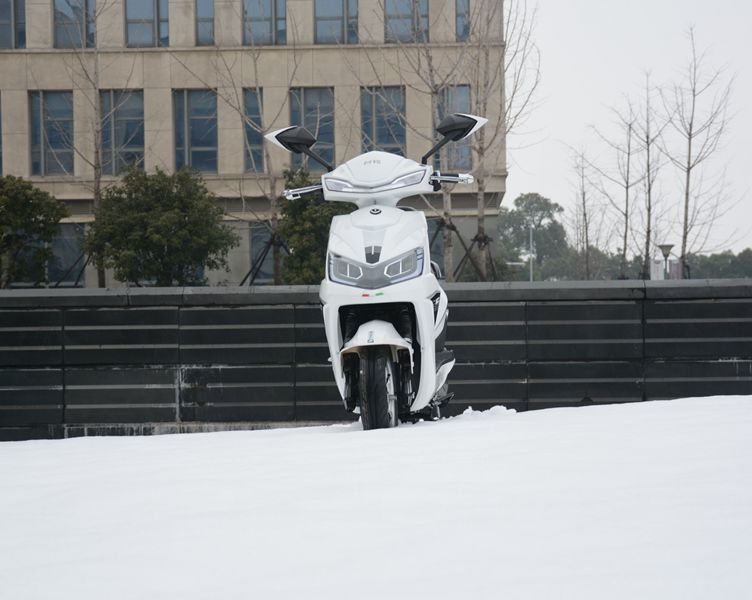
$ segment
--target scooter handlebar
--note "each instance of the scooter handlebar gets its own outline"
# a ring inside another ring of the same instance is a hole
[[[430,181],[432,183],[455,183],[470,184],[474,182],[474,177],[468,173],[450,173],[444,174],[437,172],[431,176]]]
[[[438,171],[429,177],[429,182],[433,184],[435,190],[438,191],[442,183],[453,183],[470,184],[474,182],[474,178],[471,174],[465,173],[443,174]],[[305,195],[315,193],[320,193],[324,190],[322,184],[318,184],[299,188],[283,190],[283,196],[288,200],[295,200],[300,198]]]
[[[300,199],[304,195],[319,192],[323,190],[323,186],[320,184],[299,188],[291,189],[283,191],[283,196],[288,200],[293,200]]]

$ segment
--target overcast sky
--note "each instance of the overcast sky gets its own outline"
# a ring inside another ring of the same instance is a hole
[[[689,57],[688,27],[694,25],[697,48],[707,50],[707,68],[724,67],[728,76],[735,76],[732,98],[733,121],[718,156],[718,168],[726,167],[731,194],[738,202],[716,227],[712,250],[731,249],[735,251],[752,246],[752,103],[752,3],[744,0],[634,0],[627,2],[596,0],[539,0],[536,39],[542,55],[542,79],[537,106],[521,135],[512,137],[508,143],[509,177],[504,205],[509,206],[520,193],[537,192],[564,206],[570,212],[575,193],[569,146],[586,148],[596,160],[600,149],[593,137],[591,125],[607,131],[612,119],[608,107],[618,106],[626,94],[640,100],[646,70],[656,84],[677,80]],[[667,200],[680,193],[667,185],[663,192]],[[660,241],[679,243],[679,230]]]

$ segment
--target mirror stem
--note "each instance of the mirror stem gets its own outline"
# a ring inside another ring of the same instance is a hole
[[[449,142],[452,141],[450,137],[444,137],[436,144],[422,157],[421,162],[422,165],[426,165],[429,157],[440,149]]]
[[[328,172],[333,171],[333,166],[328,163],[323,159],[308,148],[303,147],[305,148],[301,148],[302,152],[314,160],[318,163],[326,168]]]

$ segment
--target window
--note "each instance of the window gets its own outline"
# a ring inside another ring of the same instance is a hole
[[[31,133],[31,151],[32,175],[73,174],[74,164],[73,137],[73,102],[72,91],[57,91],[51,92],[39,91],[30,93]]]
[[[25,0],[0,0],[0,49],[25,48]]]
[[[470,0],[456,0],[456,41],[460,42],[469,40],[470,28]]]
[[[405,95],[404,88],[400,86],[361,88],[361,105],[362,145],[363,151],[378,150],[399,154],[405,157]]]
[[[243,45],[286,45],[286,5],[285,0],[243,0]]]
[[[54,0],[54,31],[56,48],[89,48],[95,46],[95,0]]]
[[[126,0],[126,46],[131,47],[165,47],[169,45],[168,7],[168,0]]]
[[[84,224],[59,224],[57,234],[50,244],[51,256],[47,263],[47,278],[50,284],[68,287],[84,287],[85,283],[84,275],[86,263],[83,250],[84,232]]]
[[[175,122],[175,144],[176,166],[177,171],[186,165],[197,171],[217,173],[217,107],[216,92],[212,90],[175,90],[173,94]]]
[[[439,217],[435,217],[426,219],[428,231],[428,235],[430,246],[430,259],[438,264],[442,272],[445,276],[447,275],[444,271],[444,237],[442,234],[442,223],[443,219]]]
[[[244,101],[245,157],[245,171],[250,172],[263,172],[264,168],[263,141],[261,110],[262,96],[261,89],[244,89]]]
[[[342,43],[353,44],[358,43],[358,5],[357,0],[315,0],[315,42],[322,44],[338,44]]]
[[[199,46],[210,46],[214,45],[214,0],[196,0],[196,44]]]
[[[390,43],[406,43],[427,42],[429,38],[428,21],[428,0],[385,0],[385,42]]]
[[[100,92],[100,100],[102,124],[102,146],[101,152],[102,172],[111,175],[118,175],[131,165],[143,167],[144,155],[144,119],[143,90],[108,90]]]
[[[274,283],[274,258],[272,244],[271,233],[267,224],[255,223],[250,226],[250,253],[251,265],[258,268],[258,272],[253,283],[255,285],[269,285]],[[284,258],[281,252],[279,258]]]
[[[83,250],[84,224],[58,224],[56,233],[50,242],[41,243],[38,238],[31,241],[21,250],[16,258],[20,267],[20,271],[11,283],[11,287],[16,288],[38,287],[42,284],[46,287],[84,287],[84,273],[87,262]]]
[[[305,127],[309,131],[318,139],[313,151],[330,164],[334,164],[334,93],[333,88],[290,88],[290,102],[291,124]],[[299,154],[292,154],[292,168],[303,168],[313,171],[320,171],[324,168],[314,160],[309,161],[307,156]]]
[[[439,91],[438,102],[438,113],[440,119],[455,112],[470,113],[470,85],[458,85],[443,88]],[[446,170],[467,170],[472,168],[472,158],[470,140],[466,139],[458,142],[451,142],[441,150],[446,161],[439,165],[439,154],[435,155],[434,163],[436,168],[442,168]]]

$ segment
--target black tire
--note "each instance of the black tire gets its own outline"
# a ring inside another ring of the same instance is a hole
[[[391,353],[388,347],[376,346],[365,350],[361,357],[359,384],[359,400],[361,420],[364,430],[396,427],[399,422],[397,415],[398,405],[396,390],[393,389],[397,384],[394,377],[394,366],[391,359]],[[394,393],[390,395],[388,391],[389,386]]]

